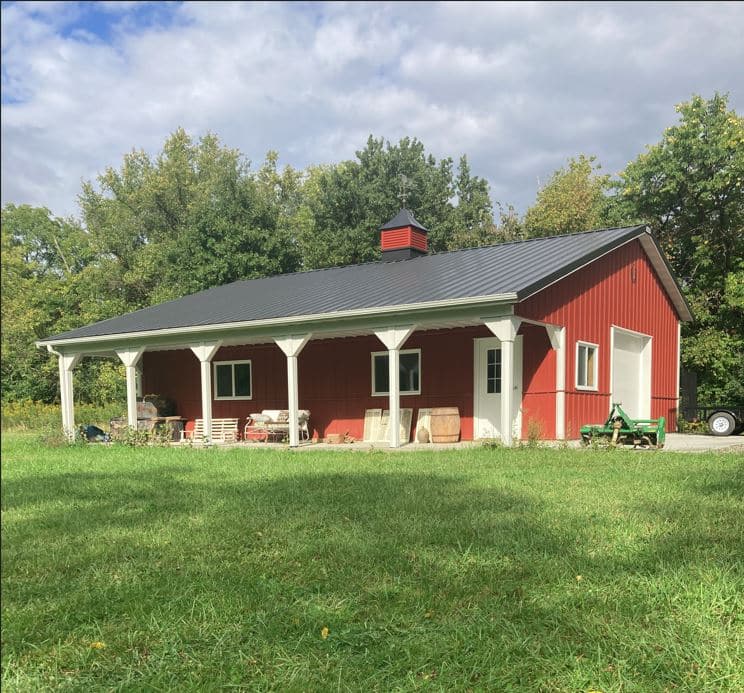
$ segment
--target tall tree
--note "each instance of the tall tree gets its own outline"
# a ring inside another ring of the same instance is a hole
[[[35,340],[117,313],[120,304],[110,304],[93,260],[88,234],[74,220],[54,218],[47,209],[8,204],[2,211],[2,359],[0,371],[3,400],[33,400],[52,401],[58,396],[57,367],[55,358],[35,347]],[[123,372],[117,363],[88,359],[81,368],[82,377],[78,379],[77,397],[87,401],[110,401],[123,395]],[[120,372],[121,379],[110,378],[113,371]]]
[[[311,169],[305,182],[300,243],[305,264],[309,268],[371,261],[379,258],[379,237],[377,233],[382,223],[393,217],[402,206],[410,208],[421,223],[429,229],[430,249],[435,252],[468,245],[478,245],[488,238],[493,227],[492,208],[486,181],[471,175],[466,157],[461,157],[456,179],[451,158],[438,160],[426,153],[423,143],[414,138],[403,138],[396,144],[369,136],[365,148],[356,153],[356,159],[330,166]]]
[[[712,403],[744,403],[744,119],[728,107],[728,97],[716,93],[710,100],[695,95],[689,102],[678,105],[679,123],[666,129],[661,140],[630,164],[621,175],[620,193],[628,209],[648,222],[662,245],[693,309],[695,321],[684,329],[683,362],[687,368],[698,373],[700,398]]]
[[[576,158],[570,158],[567,167],[556,170],[547,184],[538,191],[536,203],[526,211],[524,223],[526,233],[529,237],[563,234],[616,225],[620,221],[613,200],[610,196],[611,184],[609,175],[599,173],[601,167],[596,162],[596,157],[581,154]]]
[[[281,220],[290,192],[283,187],[297,185],[297,178],[289,172],[279,176],[276,171],[276,155],[271,153],[259,175],[252,173],[238,151],[223,147],[216,136],[209,134],[195,142],[180,128],[165,142],[162,152],[153,159],[140,150],[126,155],[121,169],[108,168],[98,179],[98,189],[91,183],[85,183],[80,199],[83,218],[98,253],[116,284],[117,292],[129,307],[136,308],[235,280],[295,270],[299,260],[296,248]]]

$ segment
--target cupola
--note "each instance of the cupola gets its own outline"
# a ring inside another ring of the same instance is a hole
[[[383,261],[390,261],[405,260],[428,254],[428,231],[414,217],[412,212],[407,209],[401,209],[395,217],[381,227],[381,248]]]

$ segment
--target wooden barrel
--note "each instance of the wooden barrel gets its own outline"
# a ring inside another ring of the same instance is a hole
[[[432,408],[430,422],[431,436],[432,443],[449,443],[458,441],[460,432],[460,420],[459,409],[455,407]]]

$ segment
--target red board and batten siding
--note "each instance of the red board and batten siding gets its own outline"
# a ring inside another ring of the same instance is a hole
[[[639,242],[634,240],[520,303],[514,308],[519,316],[566,327],[566,425],[568,437],[577,437],[580,426],[585,423],[603,422],[609,411],[611,330],[612,325],[652,336],[652,350],[651,417],[667,417],[667,430],[676,430],[677,390],[678,316]],[[576,390],[575,361],[577,340],[599,344],[598,391],[590,392]],[[546,364],[532,386],[533,392],[555,390],[555,368]],[[535,416],[546,419],[550,414],[543,405],[538,405]],[[554,364],[554,355],[548,357]],[[525,401],[534,395],[531,391]]]
[[[347,433],[362,440],[364,410],[372,408],[388,409],[388,396],[372,396],[371,353],[386,350],[376,336],[343,339],[311,340],[301,352],[298,361],[300,407],[311,410],[311,429],[321,439],[331,433]],[[473,437],[473,338],[491,336],[485,327],[413,333],[403,349],[421,349],[421,395],[401,395],[401,408],[414,408],[413,423],[421,407],[456,406],[460,409],[462,438],[467,440]],[[242,426],[250,413],[268,409],[281,409],[287,406],[286,360],[279,348],[272,344],[221,347],[213,361],[250,359],[252,363],[253,395],[251,400],[213,400],[213,417],[240,417]],[[199,362],[190,350],[145,352],[143,387],[146,393],[156,393],[175,400],[179,415],[189,419],[201,417]]]

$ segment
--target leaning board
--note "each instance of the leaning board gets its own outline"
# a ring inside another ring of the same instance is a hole
[[[417,435],[420,428],[425,428],[430,435],[429,442],[431,442],[431,416],[432,408],[419,408],[418,413],[418,418],[414,433],[414,441],[418,441]]]

